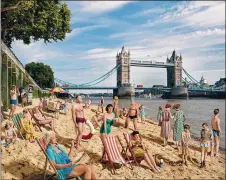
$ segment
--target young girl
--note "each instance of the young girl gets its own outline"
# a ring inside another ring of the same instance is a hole
[[[190,126],[186,124],[184,126],[184,131],[182,133],[182,154],[183,164],[187,165],[185,166],[189,165],[187,163],[187,157],[189,154],[189,149],[188,147],[191,139],[190,132],[189,133]]]
[[[206,167],[205,161],[207,156],[207,152],[211,151],[210,150],[210,147],[212,140],[213,135],[212,130],[211,131],[208,127],[208,124],[207,123],[203,123],[202,125],[203,129],[201,131],[201,137],[200,141],[201,151],[201,164],[200,168],[202,168]]]
[[[6,123],[5,128],[5,140],[6,144],[8,144],[12,142],[15,142],[16,138],[17,140],[17,135],[13,128],[9,125],[11,124]]]
[[[162,126],[160,125],[161,123],[160,122],[162,114],[162,106],[159,106],[159,109],[157,113],[157,119],[159,122],[159,126]]]
[[[140,113],[141,120],[144,124],[145,118],[145,113],[143,105],[140,105],[139,109]]]
[[[23,116],[21,120],[21,124],[22,126],[21,131],[24,135],[25,133],[25,136],[28,141],[28,138],[31,143],[35,142],[35,140],[34,140],[36,136],[35,133],[35,131],[30,118],[28,115],[28,111],[29,110],[25,109],[23,111]]]

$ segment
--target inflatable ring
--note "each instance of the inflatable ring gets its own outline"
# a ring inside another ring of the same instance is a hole
[[[90,129],[90,133],[87,135],[82,135],[82,139],[85,140],[91,139],[95,132],[95,130],[93,124],[88,120],[86,120],[86,125],[88,125]]]

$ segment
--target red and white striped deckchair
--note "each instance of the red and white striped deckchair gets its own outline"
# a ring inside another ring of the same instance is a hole
[[[126,165],[127,163],[125,159],[122,156],[117,145],[116,140],[116,136],[110,135],[106,136],[100,136],[103,144],[104,148],[103,154],[101,160],[106,162],[106,161],[110,162],[110,163],[113,168],[114,174],[115,172],[114,163]]]
[[[130,144],[131,139],[131,135],[127,133],[123,133],[125,139],[127,144],[126,151],[127,154],[128,149],[131,155],[133,161],[134,160],[137,165],[139,166],[140,162],[144,159],[142,158],[136,158],[131,149]]]

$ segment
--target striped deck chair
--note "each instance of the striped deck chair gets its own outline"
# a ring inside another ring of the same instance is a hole
[[[38,120],[34,117],[34,115],[32,111],[32,108],[31,108],[29,109],[28,110],[29,114],[30,112],[31,117],[35,122],[40,131],[42,132],[41,127],[45,126],[40,124],[39,124]]]
[[[45,171],[44,174],[43,180],[47,180],[53,178],[54,176],[58,177],[58,173],[57,170],[50,160],[46,152],[47,146],[46,142],[41,138],[39,139],[36,138],[36,140],[41,149],[44,154],[46,158],[44,170]],[[48,177],[47,176],[47,170],[48,162],[53,169],[54,170],[54,174],[53,174]],[[70,177],[66,179],[71,179],[76,178],[78,180],[83,180],[78,176],[74,177]]]
[[[20,130],[21,130],[22,126],[21,123],[21,119],[23,115],[22,111],[21,113],[15,114],[14,114],[12,119],[13,119],[14,126],[16,127],[22,138],[24,141],[24,138]]]
[[[125,140],[127,144],[126,151],[127,154],[128,150],[131,155],[131,158],[136,164],[137,165],[139,166],[141,161],[144,159],[142,158],[136,158],[132,152],[132,151],[129,144],[130,144],[131,136],[131,135],[127,133],[123,133]]]
[[[125,159],[122,156],[117,145],[116,140],[116,136],[109,135],[107,136],[101,136],[101,140],[103,144],[104,148],[103,153],[101,160],[103,162],[110,162],[111,165],[113,169],[114,174],[115,174],[115,170],[114,163],[126,165],[127,163]]]

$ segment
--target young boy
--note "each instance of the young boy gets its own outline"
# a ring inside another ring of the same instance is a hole
[[[211,143],[213,135],[212,130],[211,131],[208,127],[208,124],[207,123],[203,123],[202,125],[203,129],[201,131],[200,148],[201,146],[201,164],[200,168],[202,168],[206,167],[205,160],[206,162],[207,152],[209,152],[210,151]]]
[[[219,146],[219,138],[221,133],[220,120],[218,116],[219,114],[219,109],[214,109],[214,114],[211,120],[211,124],[213,133],[213,142],[212,146],[211,155],[212,157],[215,150],[215,156],[218,156]]]
[[[17,135],[14,129],[11,127],[9,123],[6,123],[5,128],[5,141],[7,145],[12,142],[15,142],[17,138]]]
[[[189,133],[190,127],[190,126],[186,124],[184,126],[184,131],[182,133],[182,153],[183,165],[184,163],[187,167],[188,166],[187,161],[187,157],[189,154],[189,148],[188,148],[190,140],[191,140],[190,131]]]

